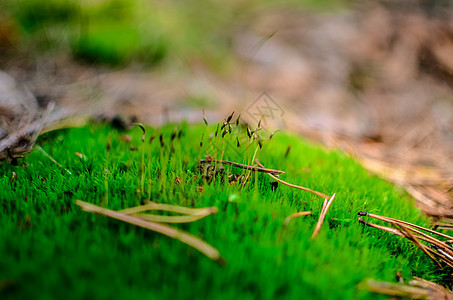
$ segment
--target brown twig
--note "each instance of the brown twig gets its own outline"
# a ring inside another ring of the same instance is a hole
[[[315,239],[319,232],[325,219],[327,212],[330,206],[335,198],[336,194],[334,193],[327,203],[327,198],[325,199],[322,210],[321,211],[320,216],[317,223],[314,231],[311,238],[314,239]]]
[[[272,174],[268,173],[269,176],[275,180],[281,183],[290,187],[302,190],[316,195],[323,198],[323,199],[330,198],[330,196],[314,190],[304,187],[295,185],[284,181],[278,178]],[[261,167],[265,167],[257,160],[254,161]]]
[[[273,174],[279,175],[280,174],[284,174],[285,172],[280,170],[268,169],[263,167],[259,167],[251,166],[234,162],[223,160],[209,159],[211,160],[205,159],[201,159],[200,162],[203,163],[216,162],[224,164],[229,165],[243,169],[265,173],[272,175]]]
[[[217,249],[208,244],[204,241],[192,235],[167,225],[144,220],[140,218],[97,206],[80,200],[76,200],[76,204],[80,206],[85,211],[99,214],[134,225],[157,232],[180,241],[198,250],[212,260],[217,262],[220,264],[224,263],[224,260]]]

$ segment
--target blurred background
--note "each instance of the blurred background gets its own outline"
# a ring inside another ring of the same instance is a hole
[[[2,139],[15,130],[13,119],[27,117],[28,123],[42,116],[49,103],[56,103],[46,123],[78,116],[89,116],[101,120],[119,120],[126,125],[137,120],[153,125],[178,121],[201,122],[203,108],[209,121],[220,121],[234,111],[253,127],[261,117],[266,128],[291,130],[330,146],[342,148],[354,155],[369,169],[402,186],[417,199],[420,207],[429,215],[453,218],[453,3],[447,0],[364,1],[352,0],[245,1],[195,0],[180,1],[119,0],[1,0],[0,5],[0,71],[0,111],[3,126],[0,135]]]

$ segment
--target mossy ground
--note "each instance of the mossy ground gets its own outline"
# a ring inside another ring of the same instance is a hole
[[[432,280],[442,281],[442,276],[433,263],[419,250],[401,238],[362,225],[357,222],[357,212],[363,210],[397,218],[423,225],[428,223],[403,192],[389,183],[370,174],[345,154],[325,149],[290,134],[278,132],[258,150],[257,156],[265,167],[287,171],[279,178],[329,194],[337,193],[320,234],[315,240],[310,239],[324,201],[318,197],[280,184],[276,190],[271,189],[271,179],[265,173],[254,174],[246,187],[231,184],[218,178],[210,184],[204,183],[197,171],[197,163],[205,154],[218,155],[225,149],[223,159],[247,163],[256,149],[256,140],[246,151],[247,138],[243,139],[238,152],[237,141],[233,135],[208,139],[215,129],[203,125],[171,124],[159,129],[151,145],[147,142],[157,131],[148,127],[145,148],[144,188],[140,192],[141,134],[139,127],[131,130],[132,141],[127,143],[120,132],[106,125],[92,125],[82,128],[51,132],[40,137],[38,144],[67,169],[71,171],[72,176],[35,150],[26,157],[26,165],[13,166],[7,163],[1,164],[0,195],[0,256],[0,279],[5,287],[0,290],[1,299],[83,299],[185,298],[190,299],[272,299],[276,298],[307,299],[349,299],[381,297],[356,288],[365,277],[393,281],[399,269],[407,280],[413,275]],[[81,211],[73,202],[77,199],[97,204],[105,200],[106,180],[108,184],[108,208],[116,210],[137,205],[146,198],[158,202],[194,207],[217,206],[220,212],[197,222],[176,226],[205,240],[218,249],[227,261],[227,265],[221,267],[187,245],[152,232],[100,216]],[[313,210],[313,215],[295,219],[282,231],[284,219],[293,212]],[[237,169],[225,165],[227,173],[242,173]],[[11,181],[13,172],[17,173],[17,180]],[[181,184],[174,183],[177,176],[181,178]],[[284,157],[289,144],[292,150]],[[110,152],[105,148],[110,139]],[[83,154],[81,159],[75,152]]]

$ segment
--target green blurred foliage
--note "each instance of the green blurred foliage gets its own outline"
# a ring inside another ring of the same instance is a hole
[[[325,10],[344,6],[347,0],[295,0],[279,1],[273,0],[259,1],[255,0],[249,1],[242,0],[230,1],[200,0],[172,1],[120,0],[2,0],[0,16],[5,14],[18,25],[22,32],[21,48],[31,52],[31,56],[38,56],[44,53],[69,53],[75,58],[91,63],[96,63],[114,66],[124,66],[134,62],[149,67],[165,61],[169,64],[178,63],[186,64],[201,63],[215,70],[222,72],[228,70],[234,64],[233,39],[235,34],[251,26],[262,12],[278,10],[283,8],[298,9]]]
[[[14,12],[14,16],[23,28],[26,31],[30,32],[42,29],[42,28],[51,24],[56,24],[70,22],[79,14],[79,7],[76,1],[70,0],[49,0],[45,1],[35,0],[20,0],[15,3]]]
[[[71,48],[75,57],[93,63],[103,63],[111,65],[122,65],[136,61],[146,66],[152,66],[158,63],[164,59],[168,50],[168,43],[164,38],[159,25],[155,21],[153,17],[154,11],[151,7],[145,7],[150,16],[145,19],[141,19],[138,15],[144,7],[131,1],[117,0],[105,2],[98,6],[88,7],[83,8],[80,24],[80,33],[78,37],[72,40]]]
[[[22,47],[30,49],[37,55],[48,52],[54,53],[68,51],[76,58],[91,63],[98,63],[114,66],[137,62],[146,66],[152,66],[163,60],[167,54],[168,47],[160,26],[152,15],[155,10],[144,1],[118,0],[108,1],[90,1],[52,0],[44,2],[37,0],[27,0],[15,1],[9,0],[5,9],[22,30]],[[146,10],[148,18],[141,18],[140,14]]]

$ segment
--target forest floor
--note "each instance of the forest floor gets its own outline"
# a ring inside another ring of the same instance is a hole
[[[321,10],[273,4],[268,6],[228,7],[220,21],[210,20],[212,27],[201,22],[187,27],[175,7],[163,5],[159,8],[173,18],[157,18],[163,27],[180,30],[160,33],[173,39],[162,49],[151,48],[137,36],[132,42],[126,38],[118,48],[111,47],[103,35],[111,22],[98,17],[106,14],[104,8],[87,10],[87,15],[100,23],[91,22],[92,31],[83,32],[78,24],[41,26],[45,30],[22,33],[13,21],[0,23],[0,51],[5,59],[0,61],[2,69],[15,78],[21,86],[11,89],[9,76],[0,76],[0,94],[38,102],[28,107],[26,115],[19,105],[10,109],[15,115],[40,116],[50,102],[57,103],[46,120],[50,124],[58,120],[68,120],[62,126],[86,125],[84,115],[96,120],[106,120],[117,126],[128,128],[137,121],[157,127],[166,124],[200,123],[204,116],[209,124],[221,121],[232,111],[251,127],[261,120],[262,127],[271,132],[279,129],[294,132],[333,148],[342,149],[357,159],[365,168],[403,188],[416,199],[416,205],[436,221],[451,223],[453,215],[453,63],[449,54],[453,49],[453,18],[442,11],[427,11],[420,6],[404,7],[380,5],[360,5],[352,9],[343,6]],[[131,50],[122,46],[137,42],[142,48],[131,61],[116,66],[89,60],[98,55],[114,60]],[[163,59],[151,68],[143,65],[143,51],[153,53],[151,60]],[[27,213],[33,203],[24,204],[21,221],[27,226]],[[107,39],[122,38],[107,29]],[[276,283],[270,287],[274,296],[281,290]],[[35,97],[29,98],[22,90],[25,85]],[[414,211],[413,221],[424,223]],[[48,50],[34,52],[45,43]],[[80,39],[79,34],[89,34],[89,39]],[[126,36],[135,30],[126,26]],[[96,41],[94,49],[86,41]],[[118,26],[129,21],[125,16]],[[77,130],[67,134],[77,136]],[[388,280],[387,275],[376,277]],[[437,279],[434,273],[429,279]]]
[[[126,120],[130,118],[150,124],[158,125],[170,121],[198,122],[204,108],[208,120],[219,120],[230,111],[241,113],[245,121],[255,122],[262,116],[264,125],[270,128],[291,130],[320,141],[327,145],[343,149],[358,157],[367,168],[404,187],[418,200],[418,205],[429,215],[443,218],[453,216],[453,165],[453,108],[452,85],[453,64],[448,54],[453,47],[453,28],[451,15],[428,14],[419,7],[389,9],[378,5],[313,13],[300,9],[291,9],[274,5],[264,9],[248,11],[240,20],[225,27],[220,37],[229,41],[228,49],[217,46],[223,57],[203,59],[195,55],[176,53],[159,67],[147,71],[134,63],[126,68],[101,67],[72,60],[66,52],[52,52],[27,60],[13,55],[4,69],[30,88],[42,101],[53,100],[58,102],[54,117],[58,118],[81,114],[110,119],[119,114]],[[193,43],[200,43],[200,51],[211,46],[212,41],[201,36]]]

